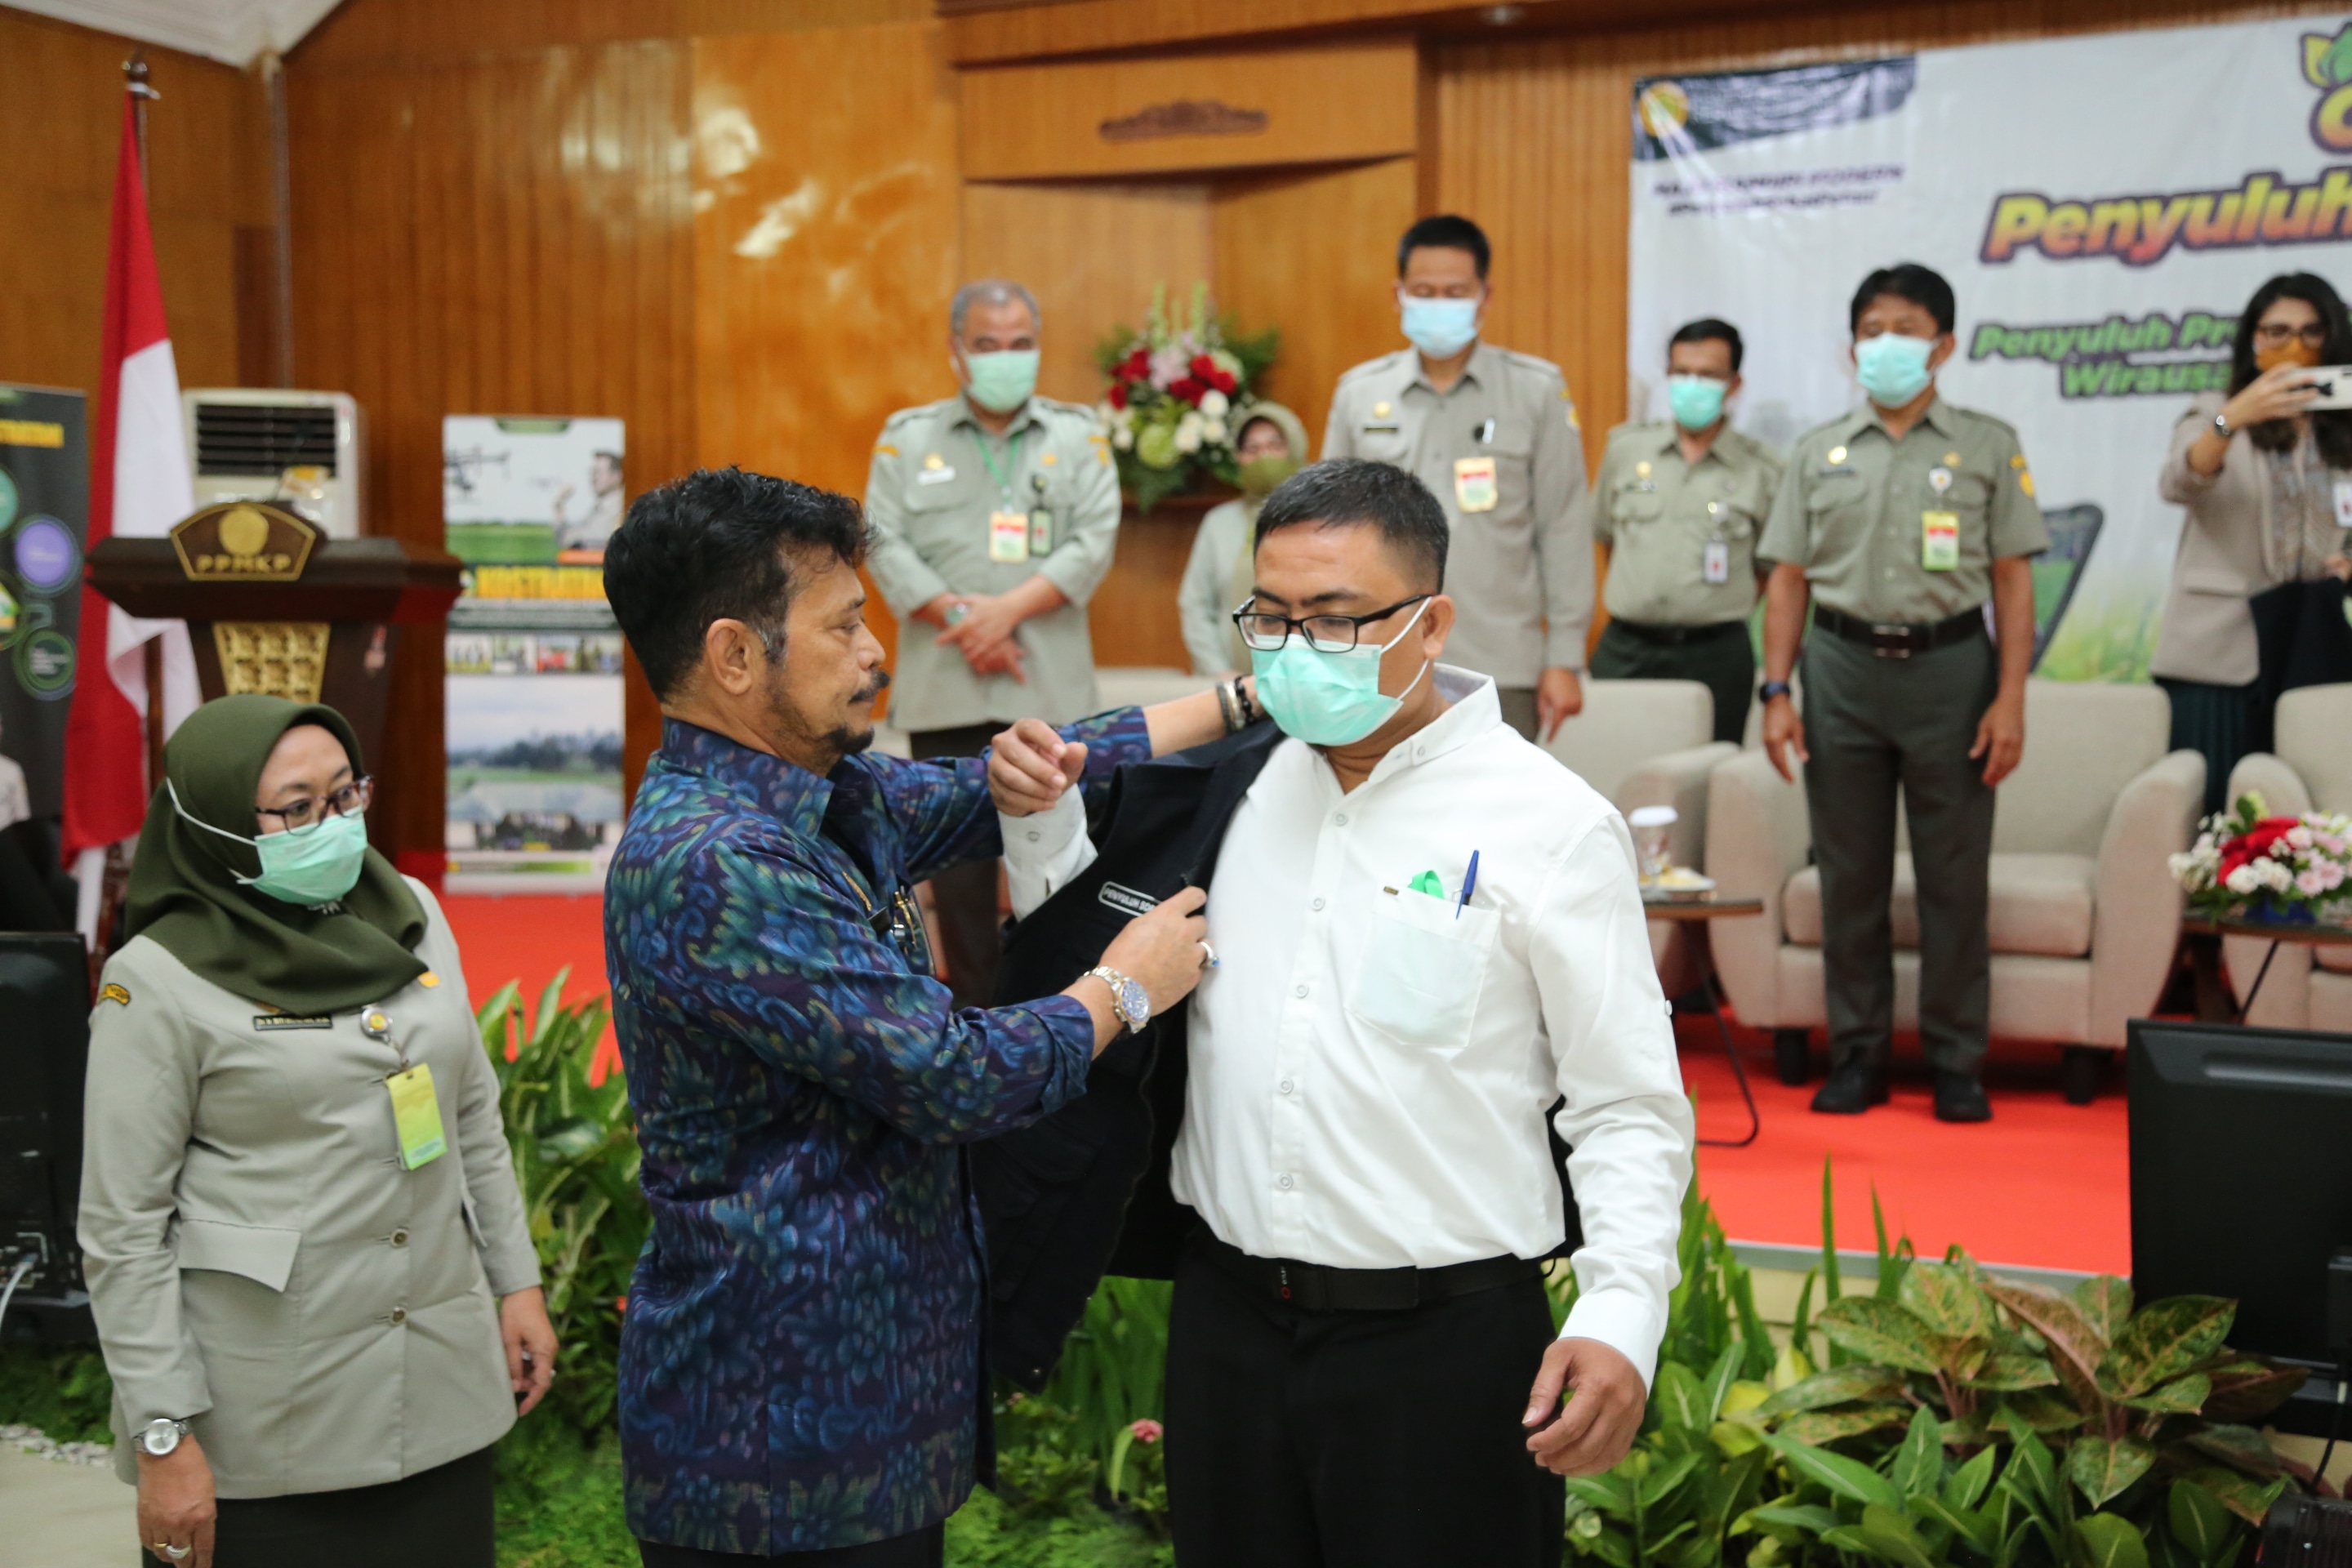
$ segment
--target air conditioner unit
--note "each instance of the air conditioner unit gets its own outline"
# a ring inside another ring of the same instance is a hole
[[[184,420],[198,507],[240,499],[279,501],[320,526],[331,539],[356,539],[362,533],[364,420],[357,402],[347,394],[256,388],[195,388],[182,392]]]

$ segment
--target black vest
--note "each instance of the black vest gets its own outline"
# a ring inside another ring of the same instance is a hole
[[[973,1179],[983,1216],[990,1269],[989,1343],[995,1372],[1034,1390],[1045,1383],[1103,1275],[1172,1279],[1183,1240],[1200,1220],[1168,1188],[1169,1163],[1184,1108],[1189,1007],[1178,1006],[1152,1019],[1140,1035],[1123,1035],[1095,1059],[1085,1093],[1035,1124],[971,1146]],[[1118,770],[1101,814],[1088,824],[1098,856],[1084,873],[1007,931],[998,973],[996,1003],[1003,1006],[1057,994],[1087,972],[1127,921],[1188,885],[1207,888],[1233,814],[1283,736],[1274,724],[1262,723],[1217,743]],[[1570,1233],[1555,1257],[1581,1244],[1562,1144],[1546,1117]]]

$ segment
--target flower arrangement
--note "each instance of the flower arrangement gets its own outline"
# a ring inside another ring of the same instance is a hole
[[[1255,397],[1254,389],[1276,358],[1279,344],[1278,329],[1245,336],[1213,310],[1205,281],[1194,284],[1188,322],[1169,309],[1165,284],[1157,286],[1142,330],[1118,328],[1097,347],[1097,361],[1108,385],[1098,412],[1110,434],[1121,484],[1147,513],[1160,500],[1202,489],[1210,482],[1239,483],[1234,446]]]
[[[2263,921],[2284,923],[2352,923],[2352,816],[2313,812],[2295,816],[2271,816],[2260,794],[2248,791],[2229,812],[2208,817],[2189,851],[2169,857],[2168,867],[2186,892],[2190,908],[2206,918]]]

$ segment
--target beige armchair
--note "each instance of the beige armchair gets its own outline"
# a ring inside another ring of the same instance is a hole
[[[1705,871],[1709,772],[1737,752],[1728,742],[1713,742],[1713,699],[1705,684],[1685,680],[1589,679],[1584,684],[1582,711],[1564,721],[1546,749],[1626,814],[1641,806],[1665,804],[1679,814],[1668,839],[1675,862]],[[1680,995],[1704,976],[1703,933],[1678,922],[1651,921],[1651,939],[1662,984],[1669,996]]]
[[[1990,877],[1990,1032],[1997,1037],[2050,1041],[2063,1046],[2066,1097],[2079,1104],[2094,1098],[2106,1053],[2124,1046],[2126,1022],[2155,1005],[2176,952],[2182,900],[2165,860],[2190,841],[2203,793],[2203,759],[2194,752],[2165,752],[2170,717],[2166,696],[2154,687],[2029,681],[2025,758],[1999,793]],[[1761,751],[1746,752],[1712,773],[1708,817],[1708,868],[1722,896],[1762,899],[1762,919],[1718,921],[1712,937],[1717,967],[1741,1022],[1775,1031],[1776,1064],[1785,1083],[1802,1083],[1810,1070],[1810,1031],[1825,1022],[1820,878],[1810,863],[1811,835],[1803,787],[1782,781]],[[1899,852],[1893,893],[1897,1028],[1917,1027],[1918,925],[1910,856]]]
[[[2352,814],[2352,683],[2303,688],[2282,695],[2274,713],[2275,751],[2244,757],[2231,773],[2227,797],[2231,803],[2248,790],[2259,791],[2272,815],[2295,815],[2309,810]],[[2244,1021],[2267,1026],[2352,1033],[2352,946],[2315,947],[2281,942]],[[2251,991],[2271,944],[2257,938],[2228,938],[2223,945],[2231,983],[2242,998]]]

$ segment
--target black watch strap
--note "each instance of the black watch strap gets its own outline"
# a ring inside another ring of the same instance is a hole
[[[1790,696],[1793,690],[1790,682],[1784,679],[1766,679],[1759,688],[1759,700],[1768,703],[1776,697]]]

